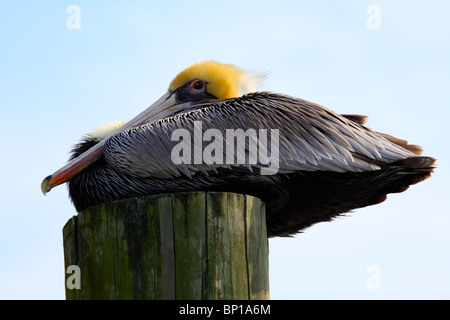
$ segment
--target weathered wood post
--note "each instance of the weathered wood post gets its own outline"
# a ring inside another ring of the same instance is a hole
[[[63,230],[65,262],[66,271],[71,266],[75,266],[79,272],[80,289],[66,286],[66,300],[79,299],[269,299],[268,248],[264,203],[255,197],[231,193],[195,192],[137,198],[105,204],[82,211],[67,222]],[[71,274],[67,273],[66,280],[70,281]]]

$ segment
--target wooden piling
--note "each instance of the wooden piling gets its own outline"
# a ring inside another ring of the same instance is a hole
[[[63,229],[65,264],[66,271],[72,266],[76,266],[79,274],[66,273],[66,282],[79,280],[79,289],[66,283],[66,300],[91,299],[269,299],[268,246],[264,203],[255,197],[231,193],[194,192],[136,198],[101,205],[84,210],[69,220]]]

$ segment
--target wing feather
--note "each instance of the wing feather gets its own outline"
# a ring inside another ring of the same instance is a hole
[[[249,129],[267,129],[267,137],[259,136],[258,142],[270,146],[271,139],[270,132],[274,129],[279,129],[279,167],[278,172],[283,173],[298,171],[312,171],[357,172],[380,169],[380,165],[415,156],[413,153],[392,142],[375,132],[346,117],[335,113],[319,105],[306,101],[272,93],[260,92],[233,99],[211,102],[199,106],[195,109],[130,129],[109,138],[105,144],[104,153],[106,161],[118,170],[136,177],[148,177],[171,178],[182,175],[190,177],[200,172],[204,174],[214,173],[221,168],[232,170],[248,170],[252,172],[265,167],[271,157],[262,157],[261,151],[255,155],[247,142],[244,150],[234,147],[232,151],[233,160],[239,155],[247,160],[242,164],[229,164],[225,161],[231,142],[226,142],[226,129],[241,129],[245,132]],[[194,124],[198,124],[200,120],[202,133],[209,129],[217,129],[222,134],[224,143],[222,150],[216,148],[217,152],[222,152],[223,163],[194,163],[195,155],[200,159],[205,146],[212,142],[206,141],[202,142],[202,148],[194,148]],[[181,147],[182,143],[186,150],[191,150],[188,163],[175,163],[171,156],[175,146]],[[172,140],[173,131],[183,128],[191,137],[189,141]],[[260,161],[253,163],[247,161],[252,157]]]

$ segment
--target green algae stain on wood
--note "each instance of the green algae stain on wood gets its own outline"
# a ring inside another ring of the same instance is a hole
[[[230,193],[208,192],[194,192],[136,198],[105,204],[84,210],[69,220],[63,228],[65,266],[78,265],[81,273],[81,289],[66,289],[66,300],[86,299],[269,299],[268,246],[265,222],[265,206],[259,199],[249,196]]]

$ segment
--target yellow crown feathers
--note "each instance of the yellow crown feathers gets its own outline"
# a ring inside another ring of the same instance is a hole
[[[260,85],[266,76],[263,74],[259,74],[249,71],[245,71],[231,64],[222,64],[215,61],[202,61],[194,64],[185,69],[174,78],[170,84],[169,89],[173,91],[191,81],[195,79],[199,79],[205,81],[207,84],[207,91],[220,100],[238,97],[248,93],[257,91]]]

